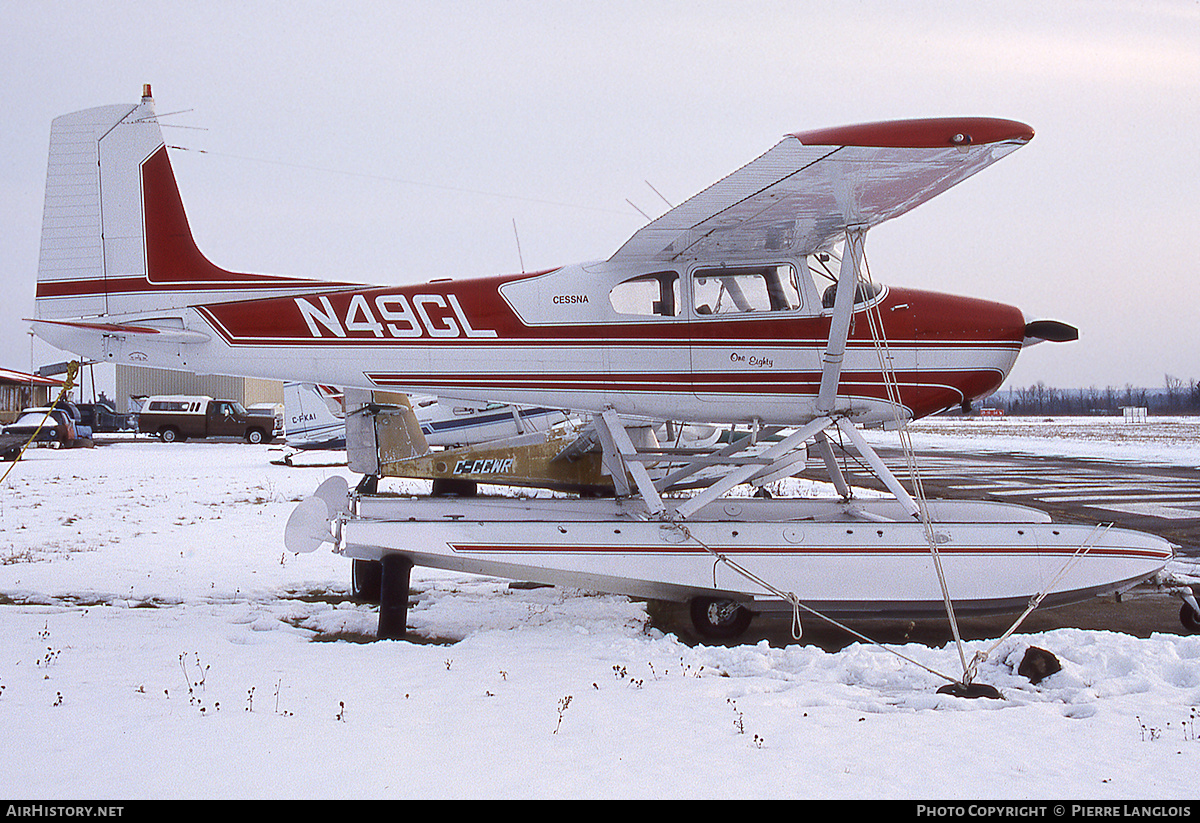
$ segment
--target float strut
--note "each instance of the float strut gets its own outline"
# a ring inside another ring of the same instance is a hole
[[[377,639],[384,640],[405,640],[406,630],[410,577],[413,561],[403,554],[389,553],[381,558],[381,579],[379,617]]]

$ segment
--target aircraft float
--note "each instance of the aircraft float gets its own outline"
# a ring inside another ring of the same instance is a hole
[[[711,637],[736,637],[755,613],[776,610],[831,619],[897,617],[1018,612],[1148,585],[1177,594],[1194,621],[1200,612],[1190,589],[1165,570],[1176,548],[1159,537],[1113,527],[1055,523],[1033,508],[965,500],[925,500],[915,471],[908,490],[871,447],[860,427],[895,428],[905,444],[906,422],[986,396],[1001,385],[1023,347],[1078,338],[1075,328],[998,303],[876,283],[864,263],[866,233],[952,187],[1030,142],[1035,132],[1022,122],[987,118],[926,119],[872,123],[788,134],[767,152],[642,227],[608,258],[532,273],[387,286],[233,272],[212,264],[195,245],[148,87],[138,103],[88,109],[56,118],[52,123],[34,331],[54,346],[104,362],[325,384],[345,389],[349,464],[365,475],[356,490],[335,480],[299,506],[287,525],[287,546],[301,552],[323,545],[380,571],[380,637],[404,636],[409,575],[413,564],[688,603],[697,628]],[[610,497],[396,496],[377,492],[387,453],[416,456],[426,449],[410,408],[378,401],[385,392],[576,410],[591,416],[587,430],[542,460],[545,467],[566,467],[590,452],[614,489]],[[745,434],[718,448],[689,449],[630,434],[629,418],[739,425]],[[763,485],[800,472],[810,449],[828,467],[829,499],[731,498],[741,484]],[[831,440],[852,446],[892,494],[866,498],[846,485]]]

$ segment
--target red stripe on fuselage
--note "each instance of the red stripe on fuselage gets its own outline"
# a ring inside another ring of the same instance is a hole
[[[732,349],[775,357],[823,352],[829,331],[830,317],[765,313],[714,319],[661,318],[648,320],[527,325],[498,292],[513,276],[397,288],[355,289],[320,294],[204,306],[198,309],[230,346],[344,351],[347,347],[363,351],[367,375],[377,386],[448,392],[560,392],[664,394],[691,393],[712,398],[763,395],[809,399],[817,393],[820,369],[792,370],[696,367],[698,354],[714,366],[730,358]],[[999,387],[1024,337],[1024,319],[1017,309],[992,302],[893,288],[879,310],[889,348],[914,353],[897,375],[902,403],[919,416],[981,396]],[[838,392],[844,396],[887,401],[886,386],[878,368],[864,369],[854,363],[878,362],[876,344],[864,311],[856,315]],[[441,365],[431,371],[394,371],[405,350],[437,351]],[[495,354],[494,368],[453,371],[454,351]],[[645,363],[659,351],[674,351],[680,367],[672,372],[647,372],[618,364]],[[590,352],[597,352],[595,372],[563,371],[555,352],[571,353],[575,365]],[[911,368],[921,350],[945,352],[950,361],[931,361],[925,370]]]
[[[397,288],[354,288],[322,293],[200,306],[199,310],[229,345],[419,345],[424,344],[547,345],[646,343],[705,345],[767,344],[785,347],[824,346],[829,334],[830,317],[765,312],[714,319],[667,318],[632,321],[619,315],[606,322],[563,322],[527,325],[499,295],[498,288],[515,277],[495,277]],[[884,338],[893,346],[1019,348],[1024,336],[1024,319],[1019,310],[998,303],[906,289],[891,289],[881,311]],[[875,345],[864,311],[857,313],[849,344]],[[463,325],[487,334],[470,337]]]
[[[381,389],[407,389],[427,391],[434,394],[477,391],[499,395],[514,392],[659,395],[692,394],[709,398],[768,397],[786,397],[801,400],[816,398],[820,383],[820,373],[782,373],[767,375],[694,375],[687,373],[553,373],[535,374],[457,373],[447,374],[368,372],[364,375]],[[950,372],[903,372],[895,375],[900,402],[918,418],[985,395],[997,389],[1005,377],[1002,371],[981,369]],[[892,402],[887,386],[878,372],[843,372],[838,388],[838,395],[861,400]]]

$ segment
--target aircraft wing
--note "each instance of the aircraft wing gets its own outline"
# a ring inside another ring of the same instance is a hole
[[[828,248],[843,237],[847,226],[870,227],[900,215],[958,183],[1030,141],[1034,130],[1020,122],[986,118],[946,118],[881,122],[790,134],[769,151],[640,229],[610,259],[615,262],[647,262],[707,258],[752,262],[785,254],[805,254]]]

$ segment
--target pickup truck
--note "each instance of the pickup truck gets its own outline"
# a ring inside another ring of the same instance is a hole
[[[130,428],[129,416],[118,413],[110,403],[103,401],[99,401],[92,403],[80,403],[76,404],[79,411],[82,423],[91,427],[94,433],[107,433],[124,431]]]
[[[138,415],[138,431],[154,435],[169,443],[193,438],[236,437],[251,443],[271,442],[276,434],[276,421],[271,413],[257,414],[249,413],[239,402],[202,396],[169,395],[149,397]]]

